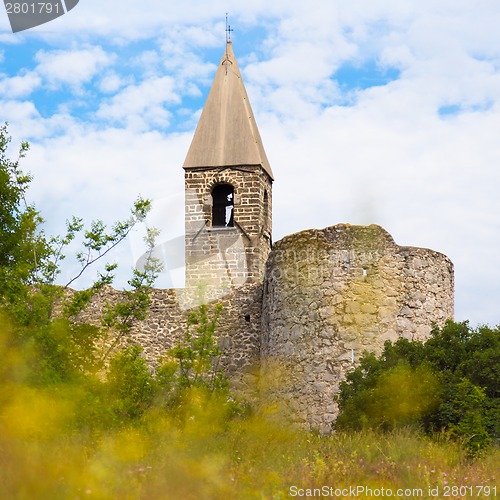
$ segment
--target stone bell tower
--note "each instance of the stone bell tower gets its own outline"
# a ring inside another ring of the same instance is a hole
[[[227,40],[225,52],[217,71],[184,164],[185,178],[186,287],[199,285],[231,289],[247,283],[257,283],[263,280],[265,264],[271,247],[272,211],[272,188],[273,176],[234,54],[231,40]]]

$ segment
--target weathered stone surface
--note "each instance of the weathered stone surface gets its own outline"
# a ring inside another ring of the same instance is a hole
[[[433,323],[440,325],[453,316],[453,265],[447,257],[432,250],[397,246],[387,232],[378,226],[361,227],[341,224],[321,230],[311,230],[288,236],[275,244],[267,262],[264,283],[249,283],[222,293],[219,289],[207,289],[203,301],[223,306],[217,336],[222,352],[220,364],[227,369],[236,389],[255,389],[256,376],[260,374],[262,393],[271,403],[279,403],[289,414],[294,423],[328,433],[338,411],[334,398],[347,371],[352,370],[364,350],[380,353],[386,340],[394,341],[398,338],[425,339],[429,334]],[[149,317],[133,328],[129,340],[143,346],[145,356],[152,367],[184,335],[188,311],[195,306],[198,292],[194,289],[178,290],[153,290]],[[118,300],[121,293],[108,288],[92,301],[84,319],[94,319],[101,316],[105,302]]]
[[[321,230],[309,230],[286,237],[275,245],[269,257],[264,283],[263,322],[261,357],[263,370],[277,370],[285,378],[274,383],[281,388],[268,395],[272,400],[278,397],[286,400],[296,420],[325,432],[330,430],[330,423],[338,411],[332,400],[346,372],[355,366],[364,350],[380,353],[386,340],[394,341],[399,337],[424,340],[430,333],[433,322],[440,325],[453,316],[453,265],[445,255],[427,249],[397,246],[387,232],[378,226],[353,226],[341,224]],[[279,333],[288,328],[301,333],[287,337]],[[301,311],[309,311],[304,317]]]
[[[208,303],[212,311],[217,303],[222,305],[217,332],[218,342],[222,351],[220,366],[224,368],[232,379],[237,388],[249,374],[255,373],[260,359],[262,284],[248,284],[222,297]],[[143,349],[144,356],[153,370],[160,358],[181,339],[187,328],[187,317],[190,311],[195,308],[196,302],[204,302],[210,299],[209,295],[199,298],[199,290],[175,289],[154,289],[151,296],[152,301],[147,319],[135,324],[128,337],[123,339],[120,346],[130,343],[138,343]],[[123,298],[122,293],[107,286],[103,292],[94,297],[86,311],[80,315],[80,320],[96,324],[102,316],[106,303],[113,303]],[[186,308],[186,303],[192,307]]]
[[[203,284],[213,287],[227,286],[231,289],[247,283],[262,283],[266,260],[271,248],[272,215],[272,180],[260,165],[236,165],[230,169],[226,167],[200,168],[191,168],[185,172],[186,201],[185,234],[186,264],[186,286],[193,287]],[[229,184],[234,190],[234,226],[221,228],[213,227],[211,201],[213,189],[219,184]]]

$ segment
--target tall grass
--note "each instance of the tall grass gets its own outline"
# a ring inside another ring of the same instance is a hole
[[[90,498],[107,499],[171,499],[289,498],[293,488],[354,487],[420,489],[427,494],[430,488],[457,485],[495,485],[500,461],[500,450],[496,447],[480,460],[471,462],[466,459],[460,446],[444,437],[437,439],[424,438],[408,428],[383,435],[376,432],[340,433],[324,437],[293,429],[284,423],[261,414],[230,419],[221,401],[192,390],[181,420],[160,408],[151,409],[136,424],[89,433],[87,429],[75,426],[79,409],[68,390],[62,392],[30,389],[29,393],[17,392],[3,405],[0,423],[0,498],[28,499]]]
[[[116,396],[110,392],[116,385],[108,386],[90,375],[73,381],[38,384],[30,377],[33,357],[26,345],[17,343],[0,316],[0,476],[0,499],[54,500],[61,499],[218,499],[289,498],[292,493],[322,492],[323,486],[338,489],[356,487],[384,488],[399,489],[421,489],[423,498],[431,488],[450,486],[495,486],[500,460],[500,447],[492,447],[481,460],[469,461],[461,444],[447,439],[445,435],[427,438],[408,428],[388,433],[369,431],[336,434],[325,436],[298,430],[287,423],[271,408],[262,408],[250,413],[228,400],[228,392],[193,387],[185,388],[181,397],[166,405],[163,399],[152,400],[138,412],[119,414],[131,406],[116,404]],[[136,359],[132,357],[132,364],[135,388],[142,387],[144,371],[136,370]],[[128,372],[122,370],[120,376],[125,377]]]

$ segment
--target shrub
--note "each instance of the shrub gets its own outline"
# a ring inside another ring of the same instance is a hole
[[[470,456],[479,456],[493,439],[498,438],[499,393],[498,384],[500,360],[500,330],[482,326],[473,330],[467,322],[457,323],[448,321],[442,329],[434,328],[429,340],[425,343],[400,339],[394,343],[386,342],[382,355],[364,354],[359,365],[341,384],[338,398],[340,413],[336,423],[338,429],[382,428],[391,429],[410,424],[420,426],[429,433],[445,431],[462,441]]]

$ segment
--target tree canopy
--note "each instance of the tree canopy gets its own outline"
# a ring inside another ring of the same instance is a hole
[[[429,339],[425,343],[401,338],[394,343],[386,342],[382,355],[365,354],[356,369],[347,375],[346,380],[341,383],[341,390],[338,398],[340,413],[336,423],[337,429],[361,429],[366,427],[388,429],[408,425],[417,425],[429,433],[444,432],[463,440],[471,455],[479,454],[491,441],[500,438],[500,385],[500,328],[493,329],[486,326],[471,328],[468,322],[455,323],[449,320],[443,328],[434,328]]]
[[[22,142],[16,161],[8,158],[8,148],[11,141],[6,123],[0,129],[0,353],[7,359],[21,359],[23,368],[7,362],[0,374],[0,382],[19,389],[28,387],[43,391],[54,390],[59,394],[69,392],[75,394],[81,407],[78,424],[101,428],[139,419],[148,408],[157,404],[163,407],[181,404],[191,388],[211,393],[225,394],[227,383],[225,376],[214,364],[220,354],[214,335],[217,325],[220,308],[216,307],[213,315],[205,305],[189,315],[184,335],[173,349],[165,352],[165,359],[154,373],[147,364],[140,346],[131,341],[130,333],[134,325],[146,318],[151,302],[150,295],[161,265],[153,256],[156,233],[155,229],[148,229],[145,240],[147,260],[142,269],[133,269],[128,289],[123,291],[119,299],[105,304],[101,317],[92,318],[91,324],[80,320],[79,315],[105,286],[112,284],[117,263],[106,262],[104,272],[98,272],[92,286],[85,290],[72,290],[68,287],[81,275],[90,271],[93,264],[107,257],[110,251],[124,240],[136,224],[144,220],[151,207],[150,201],[140,198],[136,200],[127,219],[114,223],[110,229],[101,221],[92,221],[87,228],[81,218],[73,217],[66,222],[67,232],[62,236],[48,237],[43,233],[43,217],[27,200],[27,190],[32,179],[21,171],[20,164],[30,146]],[[70,244],[78,237],[81,247],[76,256],[81,268],[65,285],[55,285],[61,263]]]

